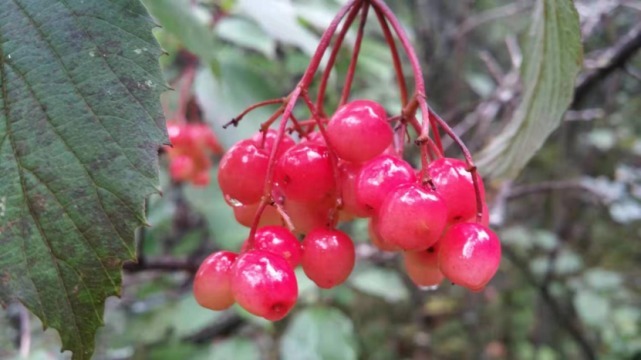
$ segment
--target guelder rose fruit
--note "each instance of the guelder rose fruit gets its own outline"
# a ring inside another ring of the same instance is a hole
[[[261,250],[250,250],[239,256],[232,268],[232,292],[237,303],[249,312],[255,315],[260,316],[272,321],[280,320],[288,314],[295,304],[298,294],[297,280],[292,268],[286,260],[272,253]]]
[[[356,198],[360,206],[365,207],[370,216],[374,215],[380,207],[384,199],[388,194],[399,186],[405,184],[416,182],[416,174],[410,165],[402,159],[387,155],[381,155],[364,164],[359,173],[355,183]]]
[[[350,275],[355,263],[355,249],[351,238],[340,230],[321,228],[317,228],[308,233],[302,242],[303,254],[301,260],[301,264],[306,275],[321,288],[328,289],[343,283]]]
[[[260,148],[264,149],[268,156],[270,155],[276,141],[278,133],[272,129],[268,129],[266,133],[261,132],[255,133],[251,138],[257,145]],[[289,136],[285,134],[283,134],[282,140],[277,150],[276,155],[276,159],[280,158],[284,152],[295,145],[295,141]]]
[[[301,245],[297,238],[286,228],[282,226],[266,226],[256,230],[252,249],[268,251],[285,259],[293,269],[300,263],[301,253]]]
[[[380,104],[370,100],[355,100],[339,108],[330,120],[326,130],[329,141],[338,156],[346,161],[355,162],[364,162],[380,154],[393,142],[393,131],[387,120],[386,112]]]
[[[312,201],[316,201],[324,198],[335,191],[335,180],[332,166],[327,147],[313,142],[306,142],[297,144],[286,151],[280,158],[276,164],[275,171],[275,179],[286,198],[290,200],[303,202]]]
[[[438,243],[426,250],[418,251],[410,251],[403,253],[404,266],[407,274],[414,284],[423,287],[437,286],[441,283],[444,277],[438,266],[438,254],[439,248]]]
[[[238,255],[227,251],[220,251],[210,255],[203,261],[195,275],[193,289],[195,300],[202,306],[214,310],[223,310],[228,308],[234,303],[234,299],[231,289],[231,269]]]
[[[387,196],[381,205],[377,220],[377,232],[383,240],[393,246],[397,246],[402,249],[415,251],[427,249],[436,243],[442,235],[447,223],[447,208],[445,203],[436,192],[424,188],[417,184],[408,184],[399,187]]]
[[[443,274],[454,283],[474,291],[481,291],[498,270],[501,256],[501,247],[499,239],[495,233],[488,228],[478,223],[460,223],[451,226],[440,241],[440,246],[438,258],[439,262],[439,267]]]
[[[472,175],[467,169],[467,165],[464,161],[452,158],[441,158],[431,163],[428,167],[428,172],[435,186],[436,190],[443,198],[447,204],[448,208],[448,221],[453,222],[459,222],[473,217],[476,213],[476,198]],[[480,176],[477,176],[479,188],[482,200],[485,201],[485,196],[483,184]]]
[[[244,204],[250,204],[259,202],[263,193],[267,172],[269,155],[264,149],[260,149],[253,140],[247,139],[237,143],[228,150],[222,158],[220,163],[218,175],[218,181],[223,194],[231,199]]]

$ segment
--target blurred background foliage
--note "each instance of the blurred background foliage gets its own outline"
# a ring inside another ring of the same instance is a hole
[[[100,331],[95,359],[546,359],[641,359],[641,56],[632,51],[621,65],[579,90],[561,126],[515,181],[506,182],[487,180],[493,226],[501,235],[505,255],[498,275],[482,293],[472,293],[446,283],[436,289],[416,289],[401,272],[397,256],[377,253],[368,243],[367,223],[359,220],[345,227],[358,243],[358,265],[347,284],[332,290],[320,290],[300,275],[300,301],[293,313],[280,323],[270,323],[244,313],[238,306],[219,314],[199,308],[192,297],[190,268],[127,269],[122,298],[108,300],[104,328]],[[193,87],[197,116],[210,124],[225,147],[256,132],[261,121],[270,116],[269,108],[258,109],[235,128],[222,129],[222,125],[252,103],[286,95],[299,80],[324,29],[342,3],[337,0],[144,0],[161,27],[154,33],[167,54],[160,59],[169,84],[179,90],[183,69],[198,64]],[[522,42],[531,19],[533,1],[481,0],[406,0],[389,2],[410,34],[424,64],[430,104],[461,134],[474,152],[483,147],[510,118],[519,98],[518,66]],[[215,182],[203,189],[172,183],[162,168],[162,196],[148,200],[149,227],[138,233],[146,259],[176,259],[192,265],[217,248],[237,250],[249,231],[236,223]],[[604,67],[603,59],[628,37],[639,33],[641,0],[577,0],[586,58],[581,78]],[[352,98],[370,98],[382,102],[392,114],[401,109],[388,49],[377,24],[370,20],[357,71]],[[57,335],[53,331],[40,332],[41,324],[16,304],[0,312],[0,358],[56,359],[69,357],[58,353]],[[340,95],[341,81],[349,63],[355,31],[351,31],[330,82],[328,109],[334,109]],[[174,90],[162,99],[170,119],[179,94]]]

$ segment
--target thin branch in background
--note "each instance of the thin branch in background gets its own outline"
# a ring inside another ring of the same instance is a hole
[[[30,358],[29,357],[31,345],[31,329],[29,313],[27,309],[21,304],[18,304],[19,319],[20,327],[20,342],[19,353],[21,358],[24,359]]]
[[[151,260],[142,259],[138,263],[130,262],[124,264],[123,269],[128,272],[133,273],[147,271],[152,271],[175,272],[182,271],[192,273],[196,273],[200,264],[199,261],[175,259],[176,258],[165,258],[161,259],[149,259]]]
[[[605,79],[609,75],[619,68],[623,68],[628,61],[641,49],[641,22],[630,30],[623,36],[611,47],[604,50],[594,59],[585,60],[585,65],[590,70],[580,75],[576,88],[572,107],[576,107],[594,87]]]
[[[533,3],[529,1],[523,1],[519,2],[513,2],[503,6],[496,7],[473,16],[471,16],[464,21],[457,34],[458,37],[462,37],[469,32],[482,25],[494,21],[499,20],[516,15],[529,9]]]
[[[641,71],[640,71],[629,64],[626,64],[623,68],[624,71],[629,75],[639,81],[641,81]]]
[[[479,53],[480,59],[484,62],[490,74],[496,82],[497,84],[501,83],[505,76],[504,72],[501,68],[497,61],[491,54],[489,51],[484,50]]]
[[[602,203],[607,203],[608,199],[604,195],[588,184],[580,180],[566,180],[548,181],[532,184],[513,186],[506,198],[506,200],[513,200],[524,196],[541,193],[541,192],[560,191],[583,191],[592,195]]]
[[[567,111],[564,117],[564,121],[591,121],[600,119],[605,118],[606,114],[604,110],[599,108],[592,109],[576,110],[571,110]]]

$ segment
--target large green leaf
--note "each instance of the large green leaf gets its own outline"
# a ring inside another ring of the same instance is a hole
[[[478,165],[484,175],[507,178],[515,177],[543,144],[549,135],[559,126],[564,114],[571,102],[573,96],[575,81],[582,62],[582,47],[578,15],[572,0],[539,0],[534,11],[528,46],[525,53],[522,74],[523,92],[522,99],[511,121],[495,139],[479,154]]]
[[[357,342],[352,321],[338,310],[333,308],[319,307],[312,307],[304,310],[296,315],[285,332],[280,344],[281,358],[285,360],[303,359],[308,360],[351,360],[357,358]]]
[[[2,0],[0,4],[0,198],[3,210],[0,214],[0,304],[19,300],[41,319],[45,327],[53,327],[59,331],[64,349],[73,351],[75,359],[89,359],[93,351],[95,330],[102,324],[103,308],[106,297],[120,294],[122,262],[135,258],[134,229],[144,223],[143,199],[157,190],[158,176],[157,149],[167,138],[158,98],[159,92],[165,88],[158,66],[158,57],[161,52],[151,34],[154,25],[139,2],[130,0]]]

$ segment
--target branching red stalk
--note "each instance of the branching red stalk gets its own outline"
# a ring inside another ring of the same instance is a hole
[[[269,162],[264,190],[264,194],[262,198],[250,230],[249,237],[250,246],[253,245],[255,234],[259,223],[260,217],[268,203],[271,201],[271,191],[273,186],[276,155],[280,146],[287,127],[287,123],[299,97],[304,93],[307,100],[309,100],[306,92],[311,83],[323,57],[340,22],[352,7],[362,0],[349,0],[339,11],[321,37],[319,44],[302,78],[296,87],[288,97],[287,103],[282,115],[281,122],[277,133],[277,137],[269,158]]]
[[[391,53],[393,64],[395,70],[400,94],[401,104],[404,107],[408,102],[408,94],[407,85],[403,73],[402,66],[397,46],[387,22],[381,12],[377,7],[373,7],[378,20]]]
[[[317,97],[316,106],[320,115],[325,117],[324,106],[324,100],[328,81],[335,63],[336,59],[346,35],[348,31],[355,19],[362,4],[359,0],[358,6],[354,6],[347,16],[335,40],[325,69],[323,72],[320,83]]]
[[[244,110],[237,116],[222,126],[225,130],[229,125],[237,126],[240,121],[249,113],[254,110],[258,108],[270,105],[279,104],[284,104],[287,100],[285,97],[280,99],[271,99],[256,103],[250,106]]]
[[[364,33],[364,29],[366,24],[369,7],[369,3],[365,2],[362,7],[360,21],[356,39],[353,52],[348,69],[342,93],[340,100],[339,105],[340,106],[344,105],[348,100],[357,65]]]

